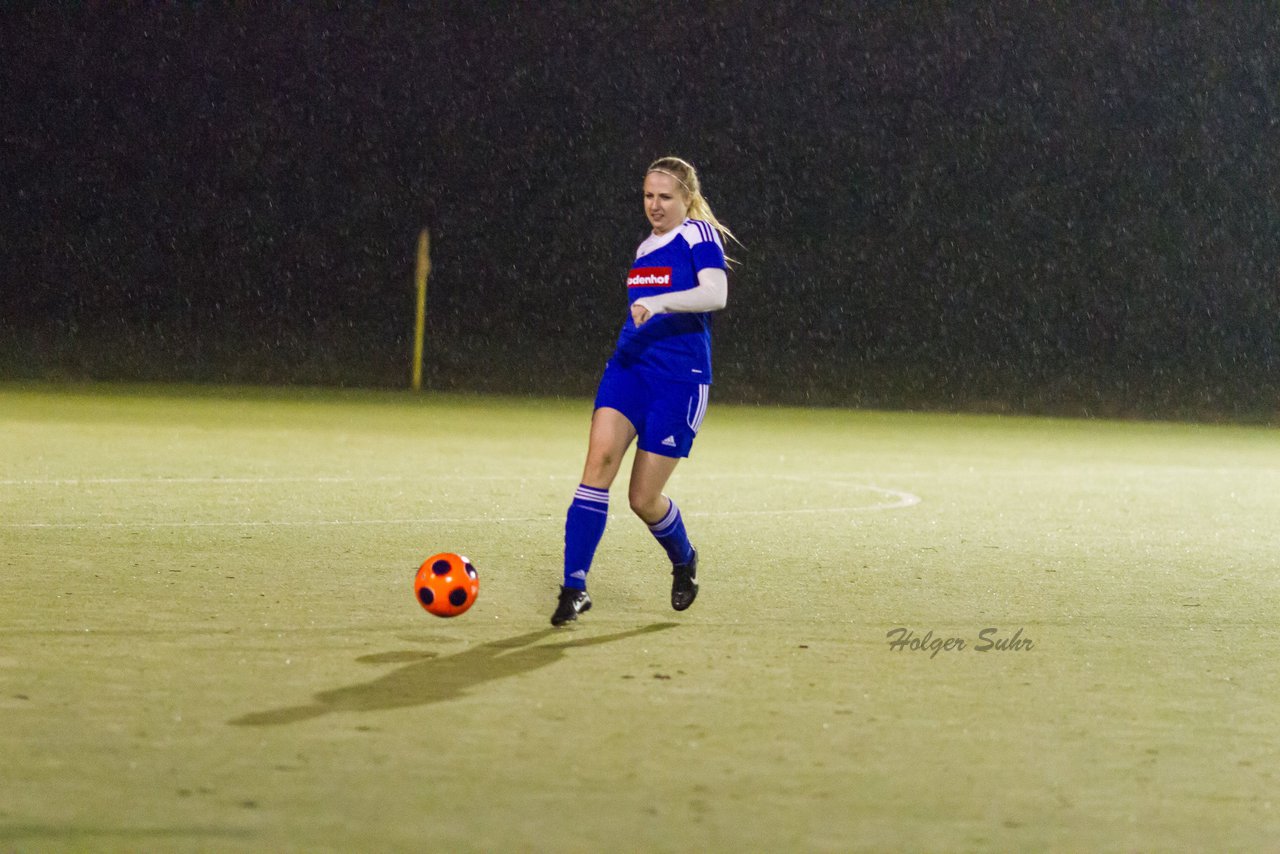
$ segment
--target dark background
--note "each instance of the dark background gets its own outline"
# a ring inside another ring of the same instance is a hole
[[[0,378],[142,380],[406,387],[411,369],[414,243],[422,226],[432,231],[427,380],[429,388],[589,395],[625,312],[624,272],[646,228],[638,193],[646,164],[671,153],[696,163],[716,214],[741,237],[728,308],[716,320],[718,400],[1271,421],[1280,410],[1280,19],[1273,4],[1006,4],[962,12],[936,4],[705,5],[551,3],[364,8],[313,5],[113,7],[55,4],[0,10],[3,216]]]

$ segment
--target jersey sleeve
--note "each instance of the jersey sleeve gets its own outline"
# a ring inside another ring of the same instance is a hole
[[[724,269],[726,265],[722,243],[718,231],[705,221],[689,219],[682,226],[682,234],[691,251],[695,271],[708,268]]]
[[[653,314],[708,312],[723,309],[727,303],[727,277],[724,269],[714,268],[704,268],[698,271],[696,286],[689,289],[636,299],[635,304],[643,305]]]

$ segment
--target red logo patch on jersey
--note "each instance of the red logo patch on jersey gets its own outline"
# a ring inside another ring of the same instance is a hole
[[[643,267],[630,270],[627,280],[627,288],[642,287],[671,287],[671,267]]]

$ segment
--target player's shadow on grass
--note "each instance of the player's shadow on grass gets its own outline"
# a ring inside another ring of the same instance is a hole
[[[372,664],[398,663],[408,659],[412,662],[375,680],[316,693],[311,704],[248,714],[228,722],[238,726],[262,726],[294,723],[341,711],[356,712],[382,710],[425,705],[457,698],[477,685],[529,672],[559,661],[570,649],[594,646],[673,628],[679,624],[667,622],[600,636],[543,645],[536,642],[559,631],[551,628],[492,642],[440,659],[432,653],[389,653],[365,656],[357,660]]]

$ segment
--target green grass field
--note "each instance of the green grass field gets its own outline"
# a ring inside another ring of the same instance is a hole
[[[1280,432],[1268,428],[716,406],[671,484],[702,557],[700,598],[689,612],[671,612],[663,553],[627,509],[623,478],[590,584],[596,607],[572,628],[551,630],[565,513],[584,455],[590,402],[293,390],[0,385],[0,756],[0,850],[413,851],[813,851],[1264,850],[1280,840]],[[425,556],[444,549],[467,553],[481,570],[480,600],[467,615],[447,621],[424,614],[411,593],[412,574]],[[919,650],[889,644],[899,627],[928,642]]]

